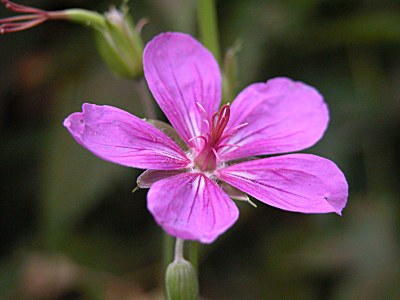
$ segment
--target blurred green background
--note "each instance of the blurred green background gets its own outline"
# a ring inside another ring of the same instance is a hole
[[[350,194],[343,216],[294,214],[260,204],[257,209],[239,202],[241,216],[238,222],[212,245],[200,246],[200,286],[203,299],[400,299],[399,203],[400,199],[400,2],[396,0],[219,0],[217,4],[222,51],[239,42],[237,92],[252,82],[263,81],[276,76],[287,76],[316,86],[324,96],[330,108],[331,120],[328,130],[319,144],[303,152],[318,154],[336,162],[349,180]],[[140,170],[124,168],[98,159],[77,144],[62,126],[63,118],[78,110],[83,102],[115,105],[141,117],[147,116],[140,98],[147,96],[144,81],[130,81],[113,76],[98,56],[91,30],[73,24],[53,22],[25,32],[0,36],[0,127],[1,135],[0,162],[2,174],[0,184],[0,299],[161,299],[163,282],[161,230],[146,209],[146,189],[130,194]],[[150,22],[143,28],[143,37],[146,42],[161,31],[183,31],[197,36],[196,3],[191,0],[140,0],[128,3],[136,21],[146,16]],[[19,2],[50,10],[78,7],[104,12],[111,4],[120,5],[119,1],[40,0]],[[0,17],[12,15],[1,6]]]

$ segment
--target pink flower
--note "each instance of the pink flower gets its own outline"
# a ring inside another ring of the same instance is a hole
[[[138,179],[139,187],[150,187],[147,198],[148,208],[159,225],[168,233],[179,238],[210,243],[234,224],[238,217],[238,208],[229,196],[245,200],[248,194],[269,205],[285,210],[306,213],[322,213],[335,212],[339,215],[347,202],[348,188],[344,175],[334,163],[324,158],[308,154],[290,154],[254,160],[254,156],[292,152],[310,147],[322,137],[329,119],[327,106],[318,91],[308,85],[285,78],[275,78],[263,83],[256,83],[249,86],[238,95],[231,105],[224,105],[219,110],[221,99],[221,75],[217,64],[211,53],[189,35],[178,33],[165,33],[159,35],[149,42],[144,52],[144,72],[149,87],[157,102],[184,143],[184,149],[163,131],[141,119],[114,107],[83,104],[83,112],[72,114],[63,122],[78,143],[103,159],[126,166],[147,169]]]

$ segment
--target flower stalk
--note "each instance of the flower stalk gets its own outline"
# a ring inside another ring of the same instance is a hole
[[[176,239],[175,250],[175,260],[180,260],[184,259],[183,255],[184,247],[184,240],[179,238]]]
[[[198,0],[198,22],[201,39],[204,46],[210,50],[213,54],[218,62],[221,62],[221,58],[220,51],[218,29],[217,20],[216,7],[215,0]]]
[[[175,256],[174,260],[168,267],[166,271],[166,275],[165,279],[167,299],[170,300],[197,300],[199,295],[199,289],[197,276],[196,271],[192,264],[188,261],[184,259],[184,240],[177,237],[175,245]]]

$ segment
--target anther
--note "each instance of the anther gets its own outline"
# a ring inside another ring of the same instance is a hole
[[[215,148],[212,148],[212,150],[217,160],[220,160],[220,158]]]

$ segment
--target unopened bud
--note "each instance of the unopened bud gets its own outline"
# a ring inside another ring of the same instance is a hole
[[[172,262],[167,268],[165,280],[167,297],[168,300],[197,300],[199,296],[199,292],[198,281],[196,271],[192,264],[184,259],[180,258]]]
[[[96,40],[99,51],[103,59],[107,64],[116,74],[133,79],[141,77],[143,74],[142,53],[143,55],[143,43],[140,34],[136,29],[133,21],[126,11],[120,11],[115,8],[111,8],[108,13],[105,14],[106,25],[106,29],[99,32],[96,36]]]
[[[127,8],[123,6],[122,10],[113,7],[103,15],[97,14],[90,14],[90,18],[86,19],[81,17],[83,10],[67,10],[68,20],[83,24],[95,29],[97,47],[100,54],[104,61],[115,74],[132,79],[140,78],[143,74],[143,66],[142,62],[143,44],[139,31],[135,27],[134,22],[127,12]],[[90,12],[87,13],[88,18]]]

